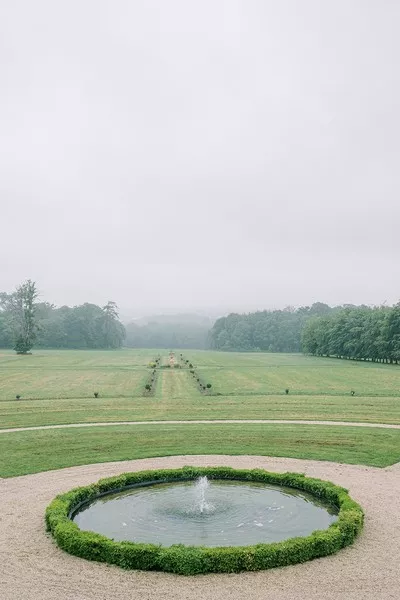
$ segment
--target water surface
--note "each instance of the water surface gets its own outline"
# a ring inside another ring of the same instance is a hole
[[[233,546],[280,541],[293,537],[305,536],[318,529],[325,529],[337,519],[337,509],[318,500],[306,493],[290,488],[278,487],[252,482],[224,481],[214,480],[204,486],[192,482],[178,482],[139,487],[101,497],[79,511],[73,519],[82,530],[94,531],[118,541],[148,542],[168,546],[178,543],[189,545],[222,546]]]

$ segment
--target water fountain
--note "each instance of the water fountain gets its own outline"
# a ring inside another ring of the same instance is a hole
[[[68,492],[54,499],[46,511],[46,522],[59,546],[74,555],[119,565],[125,568],[157,570],[186,574],[256,570],[292,564],[331,554],[352,543],[363,526],[363,513],[361,507],[351,499],[345,490],[330,483],[291,473],[269,473],[260,469],[251,471],[230,469],[225,467],[186,468],[128,473]]]
[[[293,537],[306,535],[317,529],[324,529],[337,520],[337,509],[303,492],[289,488],[266,485],[255,482],[209,480],[205,475],[193,481],[156,484],[132,489],[104,496],[79,510],[73,517],[80,530],[95,531],[115,540],[154,543],[160,543],[165,546],[180,543],[208,546],[234,546],[284,540]]]

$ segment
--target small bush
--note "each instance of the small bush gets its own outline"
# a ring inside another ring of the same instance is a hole
[[[76,556],[117,565],[126,569],[156,570],[186,575],[215,572],[229,573],[260,570],[289,565],[332,554],[353,542],[363,527],[363,512],[360,506],[350,498],[346,490],[329,482],[311,478],[295,473],[272,473],[259,469],[250,470],[234,469],[227,467],[184,467],[180,469],[157,470],[127,473],[99,481],[95,484],[75,489],[56,497],[47,508],[45,516],[47,528],[52,534],[60,548]],[[325,530],[314,531],[311,535],[275,543],[261,543],[253,546],[233,547],[211,547],[175,545],[166,547],[151,544],[128,542],[116,542],[102,535],[80,529],[69,517],[81,502],[92,501],[103,493],[120,491],[129,486],[149,481],[167,482],[192,480],[205,475],[211,479],[253,481],[268,484],[286,486],[306,491],[339,507],[338,520]]]
[[[94,392],[94,397],[97,398],[99,397],[99,393],[98,392]]]
[[[21,398],[21,397],[18,393],[16,396],[17,401],[18,400],[22,399]]]
[[[146,384],[145,386],[145,390],[148,391],[152,390],[151,389],[151,385],[150,384]]]
[[[285,390],[285,394],[288,395],[289,394],[289,390],[287,387]]]
[[[207,383],[206,387],[208,388],[206,389],[211,389],[212,385],[211,383]]]

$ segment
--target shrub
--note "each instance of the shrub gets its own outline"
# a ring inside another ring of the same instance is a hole
[[[289,390],[287,387],[285,390],[285,394],[288,395],[289,394]]]
[[[206,387],[208,388],[206,389],[211,389],[212,385],[211,383],[207,383]]]
[[[99,394],[98,392],[94,392],[94,397],[97,398],[98,398]]]
[[[185,467],[180,469],[146,471],[124,474],[99,481],[95,484],[75,489],[56,497],[47,508],[45,516],[47,527],[60,547],[71,554],[84,558],[114,564],[126,569],[156,570],[188,575],[203,573],[253,571],[289,565],[332,554],[352,543],[363,527],[363,512],[360,506],[350,498],[346,490],[331,483],[295,473],[271,473],[260,469],[248,470],[237,470],[227,467]],[[286,486],[306,491],[339,507],[338,520],[325,530],[314,531],[311,535],[275,543],[261,543],[253,546],[233,547],[211,547],[175,545],[166,547],[143,543],[125,542],[116,542],[102,535],[80,529],[70,518],[82,502],[92,501],[101,494],[120,491],[130,486],[150,481],[159,482],[192,480],[204,475],[212,479],[251,481]]]
[[[146,384],[145,386],[145,390],[149,391],[151,390],[151,386],[150,384]]]
[[[17,401],[18,400],[22,398],[21,397],[18,393],[16,396]]]

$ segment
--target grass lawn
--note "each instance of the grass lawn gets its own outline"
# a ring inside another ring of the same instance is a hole
[[[171,373],[171,382],[168,375],[163,375],[158,383],[157,393],[155,397],[107,398],[48,399],[40,400],[0,401],[0,428],[77,423],[117,421],[170,420],[257,419],[337,420],[343,421],[382,422],[400,425],[400,401],[394,398],[301,396],[202,396],[190,380],[185,378],[185,373],[179,373],[176,378]],[[176,396],[163,395],[163,390],[172,387],[173,380]],[[193,389],[193,395],[181,396],[186,385]],[[179,387],[184,381],[185,386]]]
[[[265,419],[333,420],[400,423],[400,367],[314,358],[290,354],[253,354],[206,352],[197,351],[187,354],[196,366],[204,381],[212,383],[213,396],[201,395],[187,369],[160,369],[154,396],[143,397],[142,393],[148,372],[147,365],[158,351],[121,350],[117,351],[37,351],[32,356],[20,357],[10,352],[0,352],[0,428],[82,422],[132,420]],[[93,398],[94,390],[101,394],[98,399]],[[286,384],[290,390],[289,396],[284,394]],[[353,387],[357,394],[352,397],[349,392]],[[167,352],[163,352],[163,362],[167,362]],[[21,395],[21,401],[14,400],[17,393]]]
[[[171,399],[193,398],[193,404],[203,397],[202,396],[192,377],[190,377],[187,369],[161,369],[159,373],[159,380],[156,395],[158,399],[164,399],[168,404]]]
[[[98,391],[105,397],[123,397],[140,395],[147,376],[147,366],[154,356],[154,351],[135,351],[125,350],[109,352],[103,351],[39,351],[31,355],[18,356],[9,351],[0,351],[0,401],[14,399],[17,394],[26,399],[59,398],[78,398],[93,397],[94,392]]]
[[[0,477],[9,477],[77,465],[150,457],[185,454],[245,454],[279,456],[307,459],[327,460],[352,464],[360,464],[383,467],[400,461],[400,430],[365,429],[353,427],[333,427],[297,425],[205,425],[182,425],[112,426],[105,428],[94,428],[38,431],[0,434]]]
[[[148,363],[157,355],[161,352],[157,350],[140,349],[130,350],[132,349],[107,350],[50,350],[34,349],[31,355],[24,356],[16,355],[13,350],[0,350],[0,368],[4,367],[7,369],[15,367],[23,369],[35,369],[41,367],[49,368],[74,369],[98,368],[103,369],[119,367],[147,367]]]
[[[284,393],[287,387],[293,395],[349,395],[352,389],[360,396],[394,396],[400,400],[400,367],[396,365],[377,365],[368,363],[330,359],[326,365],[326,360],[306,356],[307,362],[299,361],[298,365],[287,365],[283,362],[279,365],[253,365],[244,366],[238,357],[238,365],[226,367],[200,367],[199,371],[204,379],[213,382],[214,391],[226,395],[246,395],[250,393],[263,394],[275,394]],[[318,360],[323,361],[319,365]]]
[[[36,351],[30,356],[17,356],[11,351],[0,351],[0,428],[76,423],[147,420],[278,419],[332,420],[400,423],[400,367],[315,358],[293,354],[229,353],[193,351],[183,353],[196,367],[203,380],[212,383],[212,395],[201,395],[188,369],[159,369],[154,396],[142,397],[143,387],[149,372],[148,365],[156,355],[162,354],[164,365],[168,363],[168,351],[126,349],[117,351]],[[207,425],[167,425],[74,429],[0,434],[0,476],[9,476],[79,464],[175,454],[257,454],[309,458],[384,466],[400,461],[400,431],[393,430],[275,424]],[[97,400],[92,396],[95,390],[101,395]],[[288,396],[283,392],[287,386],[291,390]],[[355,389],[356,396],[350,396],[350,389]],[[17,393],[23,398],[14,400]]]

